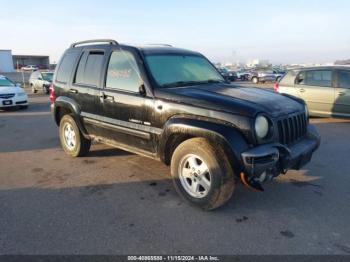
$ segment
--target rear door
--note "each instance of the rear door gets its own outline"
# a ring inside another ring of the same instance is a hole
[[[337,70],[336,72],[335,89],[334,88],[335,93],[335,97],[333,113],[342,116],[350,117],[350,70]]]
[[[300,97],[306,102],[311,113],[318,114],[329,115],[332,113],[334,101],[333,75],[333,70],[329,69],[321,69],[319,70],[313,70],[301,71],[296,79],[296,87]]]

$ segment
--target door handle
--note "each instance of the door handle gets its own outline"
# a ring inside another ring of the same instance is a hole
[[[298,90],[302,93],[306,91],[304,90],[306,89],[302,88]]]
[[[113,102],[114,100],[114,96],[106,95],[103,91],[99,96],[101,100],[107,100]]]
[[[343,96],[347,93],[343,92],[338,92],[339,97],[340,96]]]
[[[74,94],[78,93],[78,90],[76,89],[69,89],[69,93],[74,93]]]

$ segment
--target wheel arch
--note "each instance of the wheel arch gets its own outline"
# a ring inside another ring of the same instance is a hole
[[[214,145],[221,145],[226,154],[230,163],[236,174],[240,171],[241,163],[241,153],[245,151],[249,146],[242,134],[234,127],[218,123],[210,122],[198,119],[180,118],[172,118],[167,123],[161,136],[159,147],[159,152],[160,158],[164,163],[168,165],[170,164],[172,155],[179,144],[189,139],[197,137],[202,137],[208,139],[208,141]]]
[[[84,137],[88,138],[89,137],[87,132],[84,126],[83,121],[80,114],[81,112],[80,106],[72,99],[67,97],[59,96],[55,101],[53,108],[53,116],[57,126],[59,126],[61,118],[65,115],[70,113],[73,117],[78,127],[84,136]]]

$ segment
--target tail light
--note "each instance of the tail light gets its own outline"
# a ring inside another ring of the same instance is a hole
[[[274,90],[275,92],[279,92],[279,82],[275,82],[274,86]]]
[[[54,103],[56,99],[55,92],[53,84],[51,84],[49,88],[49,95],[50,93],[49,98],[52,104],[53,103]]]

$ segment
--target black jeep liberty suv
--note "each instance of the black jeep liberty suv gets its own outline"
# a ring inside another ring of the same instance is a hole
[[[120,148],[124,150],[150,157],[171,166],[171,174],[177,192],[191,203],[206,210],[215,209],[229,200],[235,188],[235,183],[239,180],[245,185],[255,190],[263,190],[261,184],[291,169],[298,169],[310,161],[313,153],[320,145],[320,137],[314,127],[309,124],[307,108],[302,100],[291,96],[277,94],[267,90],[233,85],[224,80],[215,67],[200,53],[176,48],[166,45],[156,45],[140,47],[120,44],[114,40],[102,39],[75,43],[66,51],[58,64],[50,91],[51,107],[54,119],[59,127],[60,141],[65,152],[74,157],[84,156],[88,153],[92,140]]]

